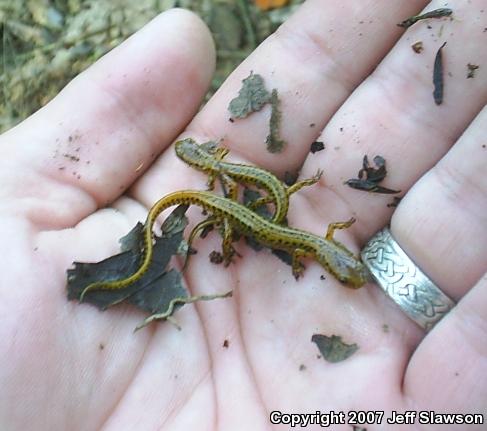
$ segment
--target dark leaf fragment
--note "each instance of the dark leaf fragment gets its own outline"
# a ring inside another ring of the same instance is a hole
[[[181,274],[173,269],[166,271],[166,267],[173,255],[177,253],[183,238],[183,233],[187,223],[187,219],[184,214],[189,206],[181,205],[174,210],[161,227],[161,236],[155,236],[152,258],[147,270],[139,279],[123,289],[110,290],[88,291],[85,296],[85,300],[102,309],[126,300],[151,314],[136,330],[155,320],[170,320],[174,322],[171,316],[179,308],[185,304],[203,300],[209,300],[231,296],[231,292],[211,295],[189,296],[181,283]],[[143,227],[139,222],[131,232],[120,240],[123,252],[97,263],[74,263],[74,269],[68,270],[68,299],[78,299],[86,286],[96,281],[103,281],[120,280],[134,273],[138,268],[142,259],[143,239]]]
[[[260,75],[251,73],[249,76],[242,81],[243,84],[236,98],[232,99],[228,107],[231,114],[232,118],[244,118],[253,112],[259,111],[265,104],[269,102],[271,95],[265,88],[263,79]]]
[[[395,190],[384,187],[378,184],[387,176],[385,159],[379,155],[375,156],[373,160],[376,168],[370,166],[367,155],[365,155],[363,159],[363,164],[358,173],[358,178],[353,178],[343,182],[350,187],[356,189],[371,192],[385,194],[391,194],[400,193],[400,190]]]
[[[157,277],[145,286],[141,288],[128,298],[129,302],[141,309],[149,312],[153,314],[165,312],[174,298],[184,298],[188,297],[188,293],[181,283],[181,274],[173,268]]]
[[[382,156],[378,155],[374,157],[373,161],[377,168],[371,167],[369,163],[367,155],[364,155],[363,162],[363,167],[359,170],[358,175],[358,179],[365,179],[371,182],[377,183],[381,181],[386,177],[387,173],[385,165],[385,160]]]
[[[343,342],[341,336],[332,335],[331,337],[326,336],[321,334],[314,334],[311,339],[317,346],[321,354],[327,362],[335,363],[340,362],[346,359],[356,352],[359,348],[357,344],[347,344]]]
[[[281,261],[290,266],[292,266],[292,255],[289,253],[283,250],[276,249],[272,249],[272,254],[273,254],[281,260]],[[302,264],[300,265],[304,267],[304,265]]]
[[[120,249],[121,252],[129,251],[133,251],[135,252],[139,250],[143,247],[142,232],[143,228],[143,224],[139,221],[132,230],[126,235],[119,239]]]
[[[433,73],[433,79],[434,89],[433,94],[435,103],[438,105],[442,104],[443,100],[443,89],[444,85],[443,78],[443,69],[442,50],[446,43],[445,41],[438,50],[435,57]]]
[[[453,12],[452,9],[446,8],[439,8],[422,14],[413,16],[403,21],[397,25],[404,28],[408,28],[417,22],[421,20],[432,18],[437,18],[451,16]]]
[[[166,218],[161,227],[161,236],[165,238],[171,237],[177,234],[182,233],[188,224],[188,220],[185,216],[186,212],[190,205],[180,205]]]
[[[188,206],[178,206],[166,220],[161,228],[163,233],[161,237],[156,236],[153,251],[153,257],[147,271],[137,281],[122,289],[88,291],[84,297],[84,301],[88,302],[103,310],[124,300],[139,292],[139,296],[135,301],[139,303],[144,302],[141,297],[143,291],[152,292],[156,287],[167,286],[167,281],[172,279],[166,277],[166,268],[171,258],[177,251],[182,240],[184,228],[188,222],[184,214]],[[131,232],[120,240],[122,247],[126,251],[97,263],[86,263],[74,262],[74,269],[68,270],[68,300],[79,299],[81,294],[88,285],[94,282],[119,280],[127,277],[136,272],[142,259],[142,242],[143,233],[142,224],[138,223]],[[151,307],[146,300],[143,309],[150,309]]]
[[[73,262],[74,268],[67,271],[67,280],[68,300],[78,300],[84,289],[90,284],[97,281],[104,280],[108,281],[115,280],[129,276],[135,272],[139,266],[139,260],[140,256],[136,253],[128,251],[111,257],[97,263],[91,263]],[[121,302],[140,288],[137,286],[130,286],[125,289],[106,291],[88,292],[85,297],[85,300],[103,310],[115,303]]]
[[[312,154],[316,153],[316,152],[324,150],[325,147],[323,142],[317,141],[316,141],[311,144],[310,151]]]
[[[400,193],[400,190],[395,190],[384,187],[372,182],[366,180],[354,179],[350,179],[343,183],[352,188],[365,191],[382,194],[391,194]]]
[[[283,181],[287,186],[291,186],[296,183],[297,180],[299,176],[299,171],[292,172],[286,171],[285,170]]]
[[[468,63],[467,66],[468,71],[467,76],[467,78],[474,78],[476,69],[477,70],[478,68],[479,70],[479,66],[474,64]]]
[[[281,139],[279,135],[279,131],[281,120],[281,113],[279,109],[279,101],[277,89],[273,89],[271,95],[270,101],[271,105],[270,132],[266,139],[267,149],[270,153],[279,153],[285,148],[286,142]]]

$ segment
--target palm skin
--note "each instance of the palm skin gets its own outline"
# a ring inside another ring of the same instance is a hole
[[[463,69],[469,60],[486,65],[487,54],[482,50],[485,0],[451,5],[460,20],[442,23],[451,30],[444,56],[452,75],[443,106],[435,106],[431,95],[430,70],[436,46],[429,34],[437,32],[441,23],[432,21],[433,30],[419,24],[404,35],[394,24],[419,11],[427,2],[325,2],[311,0],[237,69],[211,101],[193,118],[212,74],[214,53],[207,31],[199,20],[185,11],[166,12],[75,80],[51,103],[0,140],[1,211],[0,336],[0,429],[13,430],[36,429],[253,430],[281,428],[268,422],[271,410],[298,413],[359,410],[465,412],[487,414],[486,288],[487,248],[487,181],[481,170],[487,160],[485,141],[487,79],[464,80]],[[102,313],[90,305],[66,302],[66,270],[73,261],[97,261],[117,252],[117,242],[161,195],[184,188],[204,188],[205,178],[176,160],[171,144],[182,132],[199,140],[223,138],[233,157],[281,174],[299,169],[304,179],[323,167],[325,174],[320,183],[292,196],[289,224],[321,234],[329,222],[358,218],[357,224],[336,236],[356,252],[374,232],[390,222],[393,234],[405,250],[459,305],[427,336],[371,283],[359,290],[346,289],[310,260],[303,277],[296,283],[289,268],[267,252],[256,253],[241,243],[235,245],[242,256],[228,268],[212,266],[205,257],[220,244],[216,234],[195,244],[199,251],[189,266],[185,281],[192,294],[234,291],[233,298],[186,306],[174,314],[183,330],[161,322],[133,334],[144,315],[130,306],[114,307]],[[263,75],[269,88],[279,88],[282,100],[282,135],[289,144],[282,155],[269,155],[264,149],[269,114],[267,110],[235,123],[228,122],[227,105],[251,70]],[[390,197],[366,194],[344,187],[343,180],[355,176],[364,154],[385,156],[390,172],[386,185],[403,190],[405,197],[391,219]],[[313,333],[337,334],[361,347],[354,357],[334,365],[320,359],[310,339]],[[384,421],[367,429],[437,429],[431,425],[391,426]],[[419,39],[428,40],[428,54],[416,58],[409,45]],[[313,140],[324,140],[327,150],[311,155],[308,147]],[[349,430],[352,426],[343,424],[329,429]]]

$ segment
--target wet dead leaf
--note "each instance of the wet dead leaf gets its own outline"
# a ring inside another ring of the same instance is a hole
[[[141,309],[149,312],[152,314],[165,312],[168,308],[172,300],[176,298],[187,298],[188,294],[181,281],[181,274],[173,268],[167,272],[165,272],[142,287],[129,297],[129,301]]]
[[[287,186],[291,186],[296,183],[297,180],[300,172],[298,171],[293,172],[285,171],[283,180],[284,182]]]
[[[400,190],[395,190],[384,187],[378,184],[387,176],[385,159],[380,155],[375,156],[373,160],[376,167],[370,166],[367,155],[364,155],[362,168],[358,171],[358,178],[353,178],[343,182],[350,187],[356,189],[375,193],[390,194],[400,193]]]
[[[166,270],[171,257],[177,253],[183,240],[183,233],[187,223],[185,215],[188,205],[181,205],[174,210],[161,227],[161,236],[155,236],[152,259],[146,272],[137,280],[126,287],[121,289],[90,291],[86,292],[84,300],[103,310],[120,302],[126,301],[151,314],[143,323],[135,329],[139,329],[156,320],[169,320],[175,323],[171,316],[178,309],[185,304],[203,300],[223,298],[231,296],[231,292],[209,295],[189,296],[181,281],[181,274],[174,269]],[[122,279],[132,274],[138,269],[143,256],[143,225],[139,223],[120,241],[123,252],[97,263],[74,263],[74,269],[68,270],[68,299],[79,299],[86,286],[97,281],[109,281]]]
[[[319,141],[316,141],[312,143],[310,148],[310,152],[313,154],[320,151],[324,150],[325,147],[323,142]]]
[[[278,93],[276,89],[273,89],[271,95],[270,101],[271,105],[270,132],[266,139],[267,149],[271,153],[280,153],[285,148],[286,142],[280,138],[280,134],[281,114],[279,107],[280,102],[278,97]]]
[[[176,254],[183,237],[184,228],[187,224],[187,219],[184,214],[188,206],[178,206],[166,220],[161,228],[162,236],[156,236],[153,251],[153,257],[148,269],[137,281],[122,289],[88,291],[84,297],[84,301],[92,304],[103,310],[111,306],[119,303],[131,297],[138,292],[138,296],[134,299],[135,304],[146,310],[157,308],[157,304],[151,304],[149,297],[144,299],[144,291],[154,296],[154,291],[161,291],[161,289],[168,289],[168,283],[180,281],[172,276],[166,276],[166,268],[172,256]],[[68,270],[68,283],[68,300],[79,299],[81,294],[89,284],[100,281],[111,281],[123,279],[136,272],[142,259],[143,237],[143,225],[139,222],[127,235],[120,239],[122,253],[108,258],[98,263],[88,263],[74,262],[74,268]],[[168,290],[180,292],[180,286],[176,284]]]
[[[321,354],[327,362],[335,363],[340,362],[348,358],[356,352],[359,348],[357,344],[347,344],[343,342],[341,336],[333,335],[330,337],[320,334],[314,334],[311,339],[317,346]]]
[[[434,90],[433,92],[434,100],[437,105],[441,105],[443,101],[444,85],[443,57],[442,51],[447,42],[444,42],[437,51],[434,62],[433,74],[433,78]]]
[[[249,76],[242,81],[243,84],[237,97],[231,100],[228,108],[231,114],[232,118],[246,118],[250,113],[258,111],[267,103],[269,102],[271,96],[265,88],[263,79],[260,75],[251,73]]]
[[[439,8],[422,14],[413,16],[403,21],[397,25],[404,28],[408,28],[417,22],[421,20],[432,18],[439,18],[444,17],[451,16],[453,12],[452,9],[446,8]]]

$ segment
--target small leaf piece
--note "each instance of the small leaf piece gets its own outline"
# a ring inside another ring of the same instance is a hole
[[[180,273],[173,268],[169,271],[164,273],[133,294],[128,300],[139,308],[149,312],[153,314],[165,312],[174,298],[186,298],[188,295],[186,289],[182,286]]]
[[[330,337],[320,334],[314,334],[310,340],[315,343],[320,351],[321,355],[329,362],[334,363],[340,362],[346,359],[356,352],[359,348],[357,344],[347,344],[343,342],[341,336],[333,335]]]
[[[112,256],[100,262],[94,263],[73,262],[74,268],[67,271],[67,280],[68,300],[79,300],[81,294],[87,285],[100,280],[117,280],[128,276],[136,271],[139,265],[139,255],[130,251],[127,251],[120,254]],[[88,292],[84,300],[103,310],[115,303],[122,301],[135,292],[139,287],[132,285],[125,289],[105,291]]]
[[[310,152],[313,154],[320,151],[324,150],[325,147],[323,142],[319,141],[316,141],[312,143],[310,148]]]
[[[166,275],[166,268],[172,256],[176,254],[183,237],[184,228],[187,224],[187,218],[183,215],[188,206],[178,206],[163,224],[161,228],[163,237],[155,237],[152,257],[148,270],[136,281],[123,289],[101,290],[88,291],[83,299],[103,310],[110,306],[120,303],[139,291],[139,295],[133,300],[135,304],[146,310],[159,310],[158,305],[149,304],[149,298],[144,299],[144,290],[149,294],[155,289],[160,292],[161,289],[166,289],[170,280],[179,281]],[[67,271],[68,279],[67,287],[69,300],[78,299],[86,287],[93,282],[119,280],[127,277],[136,272],[142,259],[143,225],[139,222],[129,233],[120,240],[123,252],[97,263],[86,263],[74,262],[74,268]],[[181,292],[177,284],[170,289]]]
[[[279,102],[278,93],[276,89],[273,89],[271,95],[270,101],[272,109],[271,111],[270,126],[270,132],[266,139],[267,149],[270,153],[281,153],[287,143],[279,137],[279,130],[281,122],[281,112],[279,108]]]
[[[139,250],[142,246],[143,243],[142,238],[143,223],[138,222],[134,228],[126,235],[119,239],[120,249],[121,252],[130,251],[135,251]]]
[[[434,100],[437,105],[441,105],[443,103],[444,85],[443,57],[442,51],[447,42],[444,42],[440,47],[437,52],[435,58],[433,70],[433,79],[434,89],[433,94]]]
[[[382,181],[387,175],[385,159],[380,155],[375,156],[373,160],[376,168],[370,166],[367,155],[364,155],[362,168],[358,171],[358,178],[347,179],[344,183],[350,187],[355,189],[377,193],[386,194],[393,194],[400,193],[400,190],[394,190],[379,185],[378,183]]]
[[[421,20],[432,18],[437,18],[451,16],[453,12],[452,9],[446,8],[439,8],[422,14],[413,16],[403,21],[397,25],[404,28],[408,28],[417,22]]]
[[[250,113],[258,111],[267,103],[269,102],[271,95],[265,88],[263,79],[261,75],[251,73],[249,76],[242,81],[243,84],[237,97],[231,100],[228,108],[233,118],[246,118]]]

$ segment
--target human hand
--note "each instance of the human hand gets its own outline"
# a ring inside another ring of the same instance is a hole
[[[2,216],[1,326],[0,423],[7,429],[268,429],[270,410],[297,413],[360,410],[426,410],[487,413],[485,385],[486,267],[486,180],[478,173],[487,158],[484,146],[487,83],[480,73],[474,80],[463,79],[466,63],[485,64],[483,1],[451,6],[459,20],[414,26],[397,42],[403,32],[395,24],[427,4],[417,1],[394,5],[379,0],[350,4],[310,1],[244,62],[196,117],[190,122],[211,76],[214,58],[208,34],[199,21],[185,12],[173,11],[163,15],[79,77],[48,106],[1,138]],[[242,257],[228,268],[212,266],[205,256],[221,242],[216,234],[195,244],[199,251],[187,269],[186,283],[192,294],[234,291],[234,298],[185,306],[174,315],[184,330],[160,322],[135,334],[131,332],[144,315],[131,307],[114,307],[103,313],[91,306],[66,302],[66,270],[73,261],[97,261],[117,252],[117,239],[125,234],[158,198],[173,190],[204,187],[205,177],[177,161],[170,144],[185,128],[184,135],[201,140],[222,138],[234,157],[279,173],[301,169],[301,177],[310,177],[321,167],[325,172],[322,182],[291,196],[290,225],[321,234],[328,223],[356,216],[357,224],[336,236],[357,251],[373,233],[391,221],[392,233],[411,258],[459,305],[426,336],[372,283],[359,290],[348,290],[310,261],[302,279],[295,283],[289,267],[265,251],[257,253],[241,244],[235,245]],[[269,111],[230,124],[226,107],[251,70],[264,76],[268,88],[279,89],[283,119],[281,134],[289,144],[281,156],[265,152]],[[341,183],[356,174],[364,154],[385,156],[390,173],[385,184],[407,193],[391,220],[390,198],[351,190]],[[309,341],[313,333],[337,334],[361,347],[355,355],[338,365],[318,360],[316,346]],[[444,105],[436,106],[431,98],[431,65],[441,40],[430,42],[443,24],[448,42],[444,63],[453,76],[447,79]],[[425,40],[426,50],[418,57],[409,46],[418,39]],[[310,142],[323,139],[326,150],[309,155]],[[352,429],[346,424],[332,429]]]

